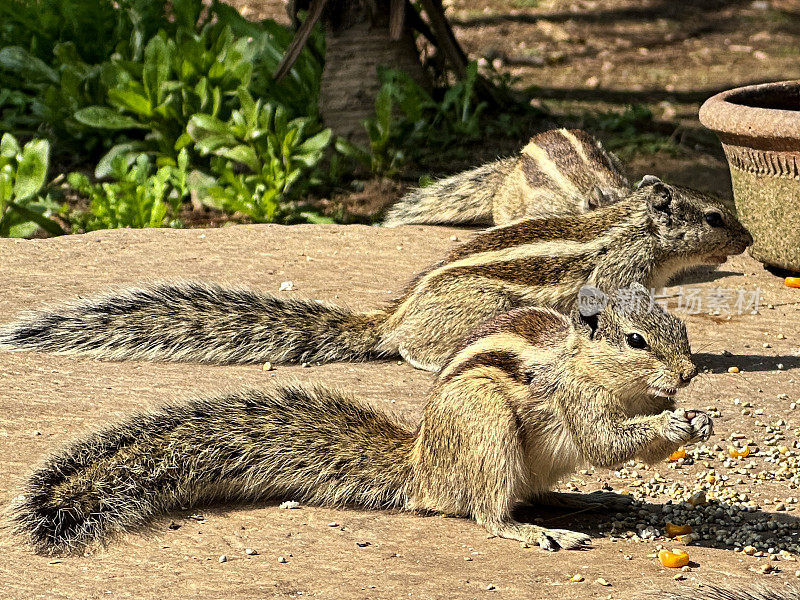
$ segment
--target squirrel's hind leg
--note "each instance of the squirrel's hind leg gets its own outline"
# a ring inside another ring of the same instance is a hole
[[[491,533],[498,536],[540,546],[543,550],[554,551],[561,549],[571,550],[584,548],[591,540],[588,535],[570,530],[546,528],[536,525],[509,520],[508,521],[483,523],[484,527]]]

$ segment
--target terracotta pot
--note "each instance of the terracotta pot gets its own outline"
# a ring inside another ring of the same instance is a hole
[[[753,235],[755,241],[749,253],[764,263],[800,272],[800,80],[748,86],[726,91],[709,98],[700,109],[699,118],[704,125],[716,133],[721,142],[729,164],[737,209],[741,220]]]

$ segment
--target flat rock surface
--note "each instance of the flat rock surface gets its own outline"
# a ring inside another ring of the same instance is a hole
[[[597,516],[546,513],[555,526],[587,530],[595,537],[591,551],[550,553],[493,537],[469,520],[392,512],[303,508],[285,511],[275,501],[252,505],[206,507],[169,514],[146,531],[128,534],[78,557],[44,557],[35,555],[3,526],[0,530],[0,598],[478,598],[549,598],[562,593],[574,598],[640,598],[644,590],[690,588],[701,584],[794,581],[799,562],[779,561],[776,575],[754,573],[768,560],[744,555],[723,544],[690,547],[693,569],[679,582],[652,558],[655,542],[621,541],[598,529]],[[0,239],[0,323],[10,320],[19,311],[149,279],[197,278],[250,286],[271,293],[324,300],[370,310],[400,293],[406,279],[441,256],[468,231],[433,227],[408,227],[391,230],[361,226],[240,226],[213,230],[120,230],[32,241]],[[49,452],[81,434],[137,410],[176,398],[285,380],[316,381],[351,389],[378,406],[417,416],[433,376],[394,361],[302,367],[282,366],[265,373],[260,366],[221,366],[102,361],[34,353],[0,352],[0,504],[7,506],[25,475]],[[791,290],[749,257],[735,257],[716,272],[699,271],[668,292],[671,305],[694,294],[707,303],[699,314],[686,316],[698,363],[707,369],[682,395],[679,402],[687,408],[719,407],[715,442],[739,431],[757,443],[766,433],[756,421],[785,420],[786,445],[793,446],[800,417],[789,405],[800,400],[800,290]],[[762,500],[800,495],[784,482],[757,483],[748,477],[742,487],[766,514],[774,510]],[[631,480],[606,470],[591,470],[571,483],[588,492],[607,484],[619,491],[629,489]],[[660,465],[643,473],[646,479],[659,472],[666,478],[691,483],[705,467],[699,462],[676,470]],[[760,291],[760,312],[738,314],[734,304],[738,290]],[[733,399],[751,402],[764,416],[743,415]],[[719,316],[707,314],[715,298],[728,298]],[[284,281],[293,281],[293,291],[278,292]],[[585,576],[581,584],[567,581],[575,572]],[[728,366],[739,366],[741,374],[728,374]],[[244,548],[255,548],[259,555],[247,556]],[[794,520],[794,504],[784,516]],[[594,582],[602,576],[611,586]]]

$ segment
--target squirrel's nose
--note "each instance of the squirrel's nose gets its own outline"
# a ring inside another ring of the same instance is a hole
[[[697,368],[694,364],[690,363],[689,365],[685,366],[682,370],[680,374],[680,379],[683,384],[687,384],[698,374]]]

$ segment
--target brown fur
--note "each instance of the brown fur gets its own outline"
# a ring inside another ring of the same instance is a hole
[[[388,213],[383,224],[391,227],[411,223],[448,224],[503,225],[519,219],[582,214],[599,207],[613,203],[627,196],[632,190],[617,159],[603,149],[601,143],[583,130],[554,129],[535,135],[517,156],[493,162],[447,178],[407,193]]]
[[[434,511],[473,518],[494,535],[541,545],[548,550],[582,547],[590,538],[579,532],[549,529],[513,520],[512,510],[517,502],[548,495],[553,484],[582,464],[612,466],[636,457],[651,461],[662,459],[680,445],[708,438],[712,421],[700,411],[675,411],[672,395],[695,375],[684,324],[659,308],[631,308],[616,294],[604,308],[568,316],[537,307],[516,310],[487,325],[450,359],[432,389],[418,428],[367,407],[345,394],[320,387],[290,386],[175,404],[136,416],[86,437],[50,458],[30,476],[12,512],[17,528],[42,553],[69,552],[114,533],[143,525],[158,514],[203,502],[289,498],[311,503]],[[632,332],[645,337],[647,348],[631,348],[627,341]],[[631,291],[640,299],[648,298],[645,288],[634,286]]]
[[[362,359],[399,355],[416,367],[437,371],[462,338],[484,321],[516,307],[534,305],[569,310],[581,286],[588,284],[611,290],[638,282],[648,288],[662,287],[675,273],[702,264],[716,264],[744,250],[753,240],[724,201],[717,198],[650,179],[626,200],[581,216],[529,220],[487,230],[453,250],[447,258],[417,275],[397,301],[378,311],[360,314],[332,305],[307,300],[283,299],[252,291],[232,289],[204,283],[155,284],[83,300],[70,305],[33,312],[0,329],[0,348],[54,351],[113,359],[135,358],[216,362],[301,362]],[[704,220],[708,213],[718,213],[723,226],[713,227]]]

